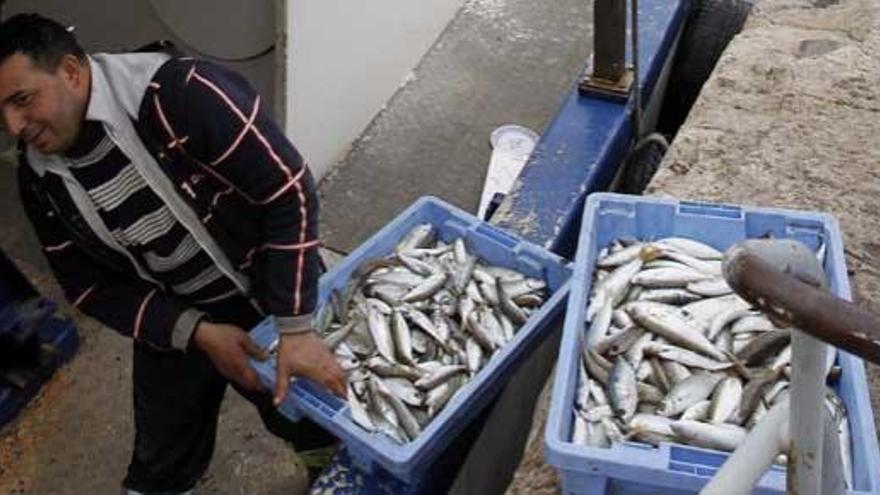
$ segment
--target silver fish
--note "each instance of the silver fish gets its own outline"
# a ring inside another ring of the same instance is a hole
[[[623,357],[618,357],[612,369],[608,379],[609,383],[609,397],[611,405],[616,415],[627,421],[634,415],[638,404],[638,399],[637,382],[635,372],[630,364]]]
[[[589,380],[587,383],[587,387],[589,392],[589,396],[599,405],[604,405],[609,404],[608,399],[602,387],[593,380]]]
[[[662,247],[670,247],[683,253],[699,259],[710,260],[721,260],[723,257],[723,253],[716,249],[704,243],[687,238],[675,237],[670,237],[655,242]]]
[[[635,302],[628,305],[627,309],[631,317],[640,325],[674,343],[716,359],[720,361],[726,358],[703,334],[699,326],[690,318],[688,314],[676,307],[658,303],[644,302]]]
[[[419,407],[423,404],[425,399],[424,394],[415,387],[409,380],[404,378],[389,377],[381,379],[382,384],[394,395],[410,406]]]
[[[500,285],[503,285],[509,296],[514,299],[525,295],[535,293],[546,289],[548,285],[544,281],[536,279],[526,278],[511,282],[506,282],[503,278],[499,278]]]
[[[497,285],[497,294],[501,309],[507,317],[509,317],[515,324],[520,325],[525,324],[528,318],[524,312],[515,304],[502,283],[501,285]]]
[[[613,268],[630,262],[639,257],[640,252],[644,245],[640,243],[636,243],[608,255],[598,257],[597,266],[603,268]]]
[[[715,297],[730,294],[734,291],[732,289],[727,283],[725,279],[721,278],[717,278],[691,283],[687,285],[687,290],[698,295],[710,297]]]
[[[468,338],[465,344],[466,358],[466,362],[469,373],[474,374],[480,369],[483,357],[483,351],[481,346],[472,338]]]
[[[601,422],[591,422],[585,420],[586,434],[586,441],[585,445],[596,447],[605,448],[609,447],[611,442],[608,435],[606,426]]]
[[[454,377],[444,383],[429,391],[426,398],[425,403],[428,407],[428,415],[433,418],[439,411],[463,385],[464,380]]]
[[[635,341],[625,353],[626,358],[635,369],[639,369],[644,357],[645,348],[652,343],[653,338],[653,334],[645,333],[642,337]]]
[[[572,436],[572,443],[579,445],[589,445],[588,440],[587,421],[578,414],[574,414]]]
[[[462,365],[448,365],[440,368],[428,375],[416,381],[414,385],[418,388],[424,390],[428,390],[434,388],[457,374],[467,371],[467,367]]]
[[[412,336],[409,327],[400,311],[394,310],[392,317],[392,324],[391,326],[395,349],[402,362],[409,365],[415,365],[416,362],[412,352],[413,347],[412,342]]]
[[[746,430],[738,426],[727,424],[710,424],[696,421],[686,420],[679,420],[671,424],[672,429],[678,437],[693,445],[730,452],[736,449],[742,442],[746,435]]]
[[[692,405],[683,412],[680,419],[685,420],[689,420],[700,421],[708,418],[712,402],[709,400],[703,400]]]
[[[657,250],[650,247],[645,247],[640,252],[637,258],[616,269],[604,280],[595,288],[595,294],[587,308],[586,319],[591,320],[598,310],[605,304],[610,301],[613,306],[620,302],[625,295],[628,288],[632,280],[638,273],[641,269],[645,261],[651,259],[657,255]]]
[[[401,298],[401,301],[406,302],[412,302],[421,300],[430,297],[441,289],[446,282],[448,275],[444,272],[437,271],[424,280],[424,282],[414,288]]]
[[[676,250],[663,250],[661,247],[662,256],[665,256],[706,274],[718,277],[722,276],[721,269],[721,260],[702,260]]]
[[[539,282],[537,287],[528,290],[525,292],[531,292],[534,290],[538,290],[546,287],[546,284],[536,279],[528,279],[524,274],[508,268],[490,265],[482,268],[493,277],[499,280],[499,282],[507,284],[513,284],[524,281],[530,280],[533,282]],[[531,281],[530,283],[525,285],[531,285]]]
[[[378,380],[374,380],[371,382],[374,387],[374,393],[378,393],[391,407],[394,411],[398,419],[400,428],[401,426],[410,440],[415,438],[421,432],[421,428],[417,420],[401,400]]]
[[[611,321],[617,327],[622,329],[626,329],[630,327],[636,325],[629,316],[629,315],[625,310],[621,308],[622,309],[613,309]]]
[[[757,366],[773,356],[777,356],[782,350],[790,344],[791,340],[791,329],[782,329],[764,333],[754,339],[749,341],[745,346],[736,353],[737,358],[741,360],[748,366]]]
[[[433,242],[435,233],[432,225],[425,223],[416,226],[408,232],[398,244],[396,248],[396,252],[406,251],[424,247]]]
[[[710,298],[688,304],[682,307],[682,310],[689,314],[694,320],[700,322],[706,331],[708,330],[711,322],[716,315],[722,311],[732,308],[745,309],[750,309],[750,304],[735,294],[728,295]]]
[[[742,396],[736,417],[733,421],[738,424],[743,424],[754,411],[762,397],[764,388],[778,380],[782,372],[782,369],[768,369],[754,375],[745,386],[742,392]]]
[[[650,355],[656,356],[666,360],[675,361],[692,368],[698,368],[713,371],[721,371],[732,367],[733,363],[725,361],[717,361],[683,348],[665,344],[648,343],[644,348],[644,352]]]
[[[361,320],[352,320],[333,332],[327,335],[323,340],[328,349],[333,350],[341,343],[348,338],[348,337],[354,329],[356,325],[360,323]]]
[[[367,318],[369,331],[372,338],[380,355],[390,362],[395,360],[395,354],[392,333],[387,319],[378,309],[374,298],[368,301],[368,311]]]
[[[646,301],[650,301],[675,305],[680,305],[690,303],[702,299],[702,296],[688,290],[680,288],[656,288],[654,289],[647,289],[640,292],[637,300]]]
[[[687,378],[692,374],[688,368],[682,364],[674,361],[663,361],[661,364],[671,384],[674,385],[682,381]]]
[[[663,416],[675,416],[684,411],[689,407],[700,401],[707,399],[717,384],[723,378],[721,375],[702,372],[693,375],[675,385],[672,390],[663,401],[661,408],[657,413]]]
[[[742,308],[737,306],[731,306],[721,311],[712,318],[707,335],[710,340],[715,340],[716,337],[731,323],[746,315],[752,314],[751,310]]]
[[[600,422],[604,418],[611,418],[614,414],[610,405],[606,404],[604,405],[600,405],[590,408],[585,409],[580,413],[584,419],[590,422]]]
[[[389,362],[378,356],[366,362],[367,368],[374,373],[382,377],[399,377],[408,379],[414,381],[422,378],[426,373],[418,368],[404,365],[394,362]]]
[[[656,268],[642,271],[632,278],[632,283],[647,287],[662,287],[666,288],[685,287],[689,284],[712,279],[712,275],[690,268]]]
[[[415,274],[425,277],[432,275],[435,270],[430,264],[415,257],[411,257],[402,252],[399,252],[397,257],[404,266],[410,271]]]
[[[732,418],[741,401],[743,386],[739,378],[733,377],[727,377],[717,385],[711,399],[711,408],[709,414],[709,420],[713,423],[724,423]]]
[[[612,316],[612,306],[609,302],[600,309],[593,318],[585,338],[585,346],[588,348],[596,348],[601,342],[607,338],[607,332],[611,322]]]
[[[633,416],[628,425],[634,438],[654,444],[664,441],[672,441],[675,435],[671,428],[672,420],[666,417],[656,415],[639,413]]]
[[[766,316],[760,315],[754,316],[745,316],[736,321],[731,327],[731,333],[735,334],[739,333],[756,332],[769,332],[774,330],[777,328]]]
[[[353,422],[370,432],[375,431],[376,427],[370,418],[367,410],[367,406],[363,404],[358,396],[354,391],[350,384],[349,386],[347,395],[348,399],[349,411]]]

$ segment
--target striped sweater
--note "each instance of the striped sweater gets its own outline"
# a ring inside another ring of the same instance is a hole
[[[223,274],[207,253],[152,189],[136,168],[111,140],[99,122],[87,120],[75,145],[67,154],[70,159],[69,168],[74,177],[85,189],[103,221],[117,242],[134,255],[135,259],[144,265],[151,275],[159,281],[172,293],[195,305],[208,304],[230,298],[241,293],[232,281]]]
[[[90,55],[92,86],[86,121],[100,123],[85,126],[98,136],[72,156],[44,155],[33,149],[22,149],[19,183],[22,200],[52,268],[68,299],[79,309],[120,332],[161,349],[185,349],[206,303],[237,293],[251,299],[254,306],[275,317],[280,328],[310,329],[319,273],[317,225],[318,206],[313,179],[301,157],[261,106],[260,99],[240,75],[205,61],[175,58],[162,54]]]

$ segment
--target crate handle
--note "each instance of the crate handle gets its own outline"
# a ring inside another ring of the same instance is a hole
[[[295,397],[298,406],[309,409],[330,419],[345,406],[343,402],[309,379],[299,378],[293,382],[290,393]]]
[[[738,206],[732,205],[713,203],[708,203],[689,201],[681,201],[678,206],[678,210],[679,214],[686,214],[698,216],[716,217],[725,218],[738,219],[742,218],[743,214],[742,208]]]
[[[479,225],[474,229],[475,233],[485,236],[490,240],[508,249],[514,248],[520,241],[515,237],[499,229],[484,223]]]

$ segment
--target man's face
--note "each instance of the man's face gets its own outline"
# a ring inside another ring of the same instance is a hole
[[[89,91],[89,75],[87,66],[71,55],[65,56],[55,71],[49,71],[36,64],[26,55],[15,53],[0,64],[0,111],[5,131],[45,154],[62,153],[71,147],[79,133],[87,104]]]

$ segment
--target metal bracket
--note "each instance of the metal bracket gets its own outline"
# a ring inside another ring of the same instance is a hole
[[[593,73],[587,76],[580,82],[578,88],[581,95],[588,96],[593,96],[613,101],[624,102],[628,100],[634,79],[634,72],[632,68],[626,68],[618,80],[610,80],[598,77]]]

